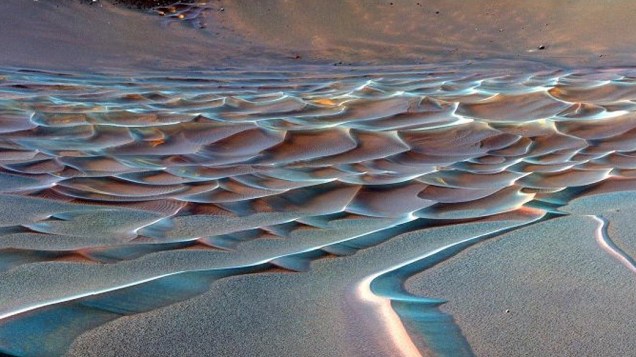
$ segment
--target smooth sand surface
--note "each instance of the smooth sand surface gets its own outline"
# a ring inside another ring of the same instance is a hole
[[[62,4],[51,0],[30,1],[8,0],[0,3],[0,29],[4,35],[4,49],[0,55],[0,65],[52,69],[160,69],[168,70],[192,68],[207,69],[243,65],[335,64],[340,65],[358,64],[433,63],[444,61],[502,58],[540,61],[567,66],[591,66],[630,65],[635,57],[634,46],[636,42],[631,15],[636,9],[636,5],[629,1],[578,1],[574,3],[551,0],[520,4],[515,1],[475,1],[459,3],[441,0],[427,1],[407,0],[359,2],[355,1],[321,0],[294,2],[280,0],[250,1],[211,1],[201,16],[206,28],[200,29],[189,20],[172,21],[146,10],[129,10],[102,0],[91,4],[69,1]]]
[[[493,356],[528,355],[534,356],[551,355],[619,356],[628,354],[636,347],[627,327],[634,318],[632,306],[635,291],[633,272],[621,265],[599,246],[595,237],[598,222],[587,216],[575,216],[556,219],[508,234],[468,250],[437,266],[410,279],[407,284],[409,290],[415,293],[449,300],[442,308],[454,316],[476,355]]]

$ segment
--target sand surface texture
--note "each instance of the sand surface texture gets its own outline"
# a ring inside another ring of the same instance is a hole
[[[128,77],[13,70],[2,71],[0,90],[3,123],[1,136],[0,349],[14,355],[138,355],[148,351],[161,355],[304,355],[453,355],[605,351],[616,356],[632,347],[630,338],[610,339],[628,332],[634,267],[630,220],[636,163],[634,104],[636,82],[630,69],[582,72],[547,69],[515,73],[508,69],[471,69],[460,63],[440,70],[424,66],[318,70],[310,66],[302,74],[277,71],[197,73],[195,77],[155,75]]]
[[[219,1],[131,8],[107,1],[0,0],[0,33],[4,40],[0,54],[0,354],[15,356],[543,356],[626,356],[636,349],[632,323],[636,317],[634,212],[636,199],[636,70],[624,66],[633,62],[635,3],[582,1],[575,7],[556,1],[537,1],[522,7],[515,2],[385,1]]]
[[[520,4],[514,0],[487,1],[407,0],[384,1],[326,0],[308,0],[302,1],[274,0],[192,1],[188,4],[131,10],[106,0],[36,0],[3,0],[0,4],[0,31],[3,35],[3,49],[0,53],[0,64],[5,65],[51,69],[157,69],[170,70],[192,68],[202,69],[300,63],[337,65],[434,63],[472,59],[502,58],[516,60],[536,60],[563,66],[585,66],[632,65],[636,59],[636,24],[633,20],[636,3],[626,0],[597,1],[593,0],[566,1],[540,0]],[[119,0],[115,3],[155,3],[151,1]]]

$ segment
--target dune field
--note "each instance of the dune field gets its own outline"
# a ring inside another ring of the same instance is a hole
[[[513,1],[475,1],[463,5],[450,1],[211,1],[207,2],[6,0],[0,3],[0,32],[5,40],[0,58],[0,355],[22,356],[629,356],[636,347],[631,321],[636,317],[636,238],[632,216],[636,210],[636,40],[629,21],[636,5],[625,1],[540,1],[522,6]]]

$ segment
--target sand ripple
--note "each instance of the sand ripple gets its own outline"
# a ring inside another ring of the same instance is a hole
[[[311,73],[221,71],[190,76],[110,76],[2,70],[0,82],[0,292],[0,325],[0,352],[21,355],[62,354],[80,334],[121,317],[153,311],[204,293],[214,281],[231,275],[254,274],[275,269],[307,272],[315,261],[381,247],[399,234],[453,224],[470,224],[486,218],[494,222],[513,222],[415,255],[401,262],[377,263],[377,269],[357,278],[363,301],[369,292],[389,301],[419,348],[443,353],[456,343],[458,355],[471,353],[452,319],[437,310],[438,302],[409,295],[399,286],[410,276],[459,249],[509,230],[566,213],[559,208],[588,193],[633,190],[636,165],[636,81],[629,70],[597,71],[592,77],[585,72],[549,71],[513,74],[464,68],[441,72],[415,68],[390,68]],[[424,306],[426,318],[451,332],[456,340],[440,340],[439,331],[423,322],[413,306]],[[622,262],[634,261],[603,233],[598,241]],[[426,343],[417,342],[417,333],[430,337]]]

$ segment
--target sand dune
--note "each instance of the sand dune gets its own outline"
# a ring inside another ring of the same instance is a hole
[[[636,4],[628,1],[476,1],[222,0],[209,1],[129,0],[106,1],[0,0],[0,324],[0,354],[15,356],[392,356],[631,355],[636,348],[632,332],[636,264],[633,216],[636,186],[636,82],[633,14]]]
[[[16,355],[135,355],[149,351],[158,355],[332,355],[454,355],[604,351],[613,356],[633,347],[629,339],[597,345],[601,327],[620,335],[626,331],[622,321],[631,318],[628,306],[600,304],[612,293],[630,293],[633,248],[628,217],[632,200],[616,201],[634,190],[633,91],[636,85],[632,69],[512,71],[505,66],[487,71],[458,64],[446,66],[360,67],[352,71],[329,67],[307,67],[303,75],[278,71],[247,72],[231,71],[197,73],[196,78],[148,73],[131,77],[3,69],[0,84],[0,107],[10,115],[0,137],[0,257],[0,352]],[[562,339],[538,343],[547,330],[536,318],[568,313],[567,322],[577,330],[564,330]],[[562,304],[569,288],[594,297],[594,306],[608,318],[591,325],[582,301],[569,307]],[[606,288],[599,269],[614,277]],[[500,318],[507,308],[518,325]],[[531,264],[535,254],[544,257],[539,267]],[[563,268],[577,278],[559,278]],[[512,281],[532,283],[533,291]],[[493,271],[489,264],[513,268]],[[528,277],[530,266],[538,276]]]

